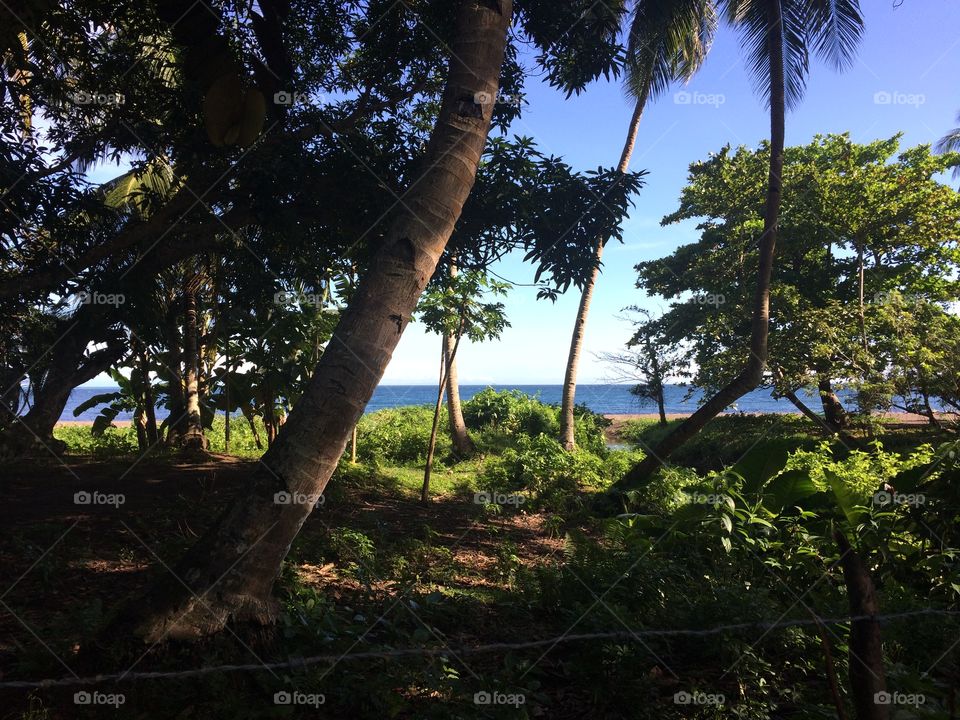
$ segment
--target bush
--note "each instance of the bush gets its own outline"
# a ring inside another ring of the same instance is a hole
[[[772,452],[774,444],[784,453],[800,448],[815,449],[819,442],[819,436],[810,421],[804,418],[785,414],[767,414],[758,416],[721,415],[711,421],[705,428],[674,452],[670,458],[671,463],[692,467],[701,471],[718,470],[741,461],[746,454],[752,451]],[[664,426],[650,420],[630,420],[620,428],[620,436],[627,442],[646,448],[653,448],[682,421],[675,420]]]
[[[579,449],[573,452],[566,452],[554,438],[541,434],[535,438],[521,437],[514,448],[507,448],[499,458],[489,462],[482,477],[491,490],[529,494],[537,507],[559,512],[580,506],[582,490],[602,487],[609,481],[604,472],[604,460],[591,452]]]
[[[66,442],[66,453],[88,455],[101,459],[134,454],[138,452],[138,445],[136,431],[132,426],[110,427],[102,435],[96,436],[92,434],[90,426],[82,425],[56,425],[53,434],[56,439]]]
[[[400,464],[421,463],[426,461],[433,418],[434,408],[427,406],[409,406],[382,410],[362,416],[358,429],[358,459],[367,462],[390,462]],[[438,434],[436,454],[438,458],[449,454],[451,447],[449,436],[447,414],[442,412]]]
[[[535,438],[541,435],[558,438],[560,430],[560,410],[558,406],[545,404],[536,397],[528,395],[518,390],[497,391],[488,387],[463,404],[464,417],[469,429],[480,431],[491,444],[505,447],[513,445],[519,437]],[[575,410],[576,424],[575,429],[577,446],[596,454],[604,454],[606,447],[604,430],[611,422],[602,416],[579,404]]]

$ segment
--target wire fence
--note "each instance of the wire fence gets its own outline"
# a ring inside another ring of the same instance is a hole
[[[33,689],[103,684],[114,682],[156,679],[182,679],[218,673],[304,669],[315,664],[408,657],[455,656],[504,651],[517,651],[566,643],[596,640],[640,640],[644,638],[687,637],[705,637],[748,630],[772,631],[778,629],[795,627],[845,624],[854,622],[871,621],[880,623],[924,616],[960,616],[960,610],[946,610],[926,608],[895,613],[872,615],[859,615],[836,618],[811,617],[777,621],[763,621],[728,624],[700,629],[648,629],[572,634],[520,642],[504,642],[470,646],[412,647],[350,653],[330,653],[294,658],[281,662],[246,664],[223,664],[177,671],[155,671],[102,674],[92,676],[37,680],[14,680],[0,682],[0,689],[8,688]]]

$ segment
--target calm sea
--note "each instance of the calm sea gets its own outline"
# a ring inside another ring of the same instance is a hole
[[[656,413],[655,403],[641,401],[629,392],[629,385],[578,385],[576,399],[596,412],[606,414]],[[436,400],[437,387],[424,385],[381,385],[376,390],[365,411],[372,412],[381,409],[409,405],[432,405]],[[732,410],[754,413],[795,412],[795,407],[787,400],[775,400],[768,390],[754,391],[742,398]],[[71,395],[61,420],[93,420],[99,413],[99,408],[92,408],[75,417],[72,410],[93,395],[114,391],[114,388],[76,388]],[[688,388],[669,385],[666,389],[666,409],[668,413],[689,413],[695,411],[703,395],[698,392],[685,401]],[[560,404],[562,385],[494,385],[496,390],[515,389],[540,398],[544,403]],[[460,385],[461,395],[465,401],[488,386],[483,385]],[[811,395],[802,398],[815,409],[819,409],[819,400]],[[166,417],[166,411],[162,408],[157,408],[158,418]],[[117,419],[130,419],[130,413],[122,413]]]

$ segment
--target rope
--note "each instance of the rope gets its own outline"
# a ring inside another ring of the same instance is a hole
[[[339,654],[333,653],[293,659],[285,662],[216,665],[186,670],[103,674],[94,676],[26,681],[12,681],[0,682],[0,688],[41,688],[62,687],[147,679],[177,679],[201,676],[221,672],[240,672],[300,668],[322,663],[335,663],[351,660],[369,660],[418,656],[463,655],[500,651],[522,650],[564,643],[592,640],[634,639],[664,637],[702,637],[750,629],[766,630],[824,624],[840,624],[863,621],[881,622],[921,616],[958,616],[960,611],[942,610],[928,608],[882,615],[863,615],[840,618],[805,618],[776,622],[749,622],[723,625],[705,629],[683,629],[624,631],[572,634],[523,642],[504,642],[454,648],[446,647],[421,647]]]

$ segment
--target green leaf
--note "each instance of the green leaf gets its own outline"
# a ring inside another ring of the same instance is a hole
[[[779,515],[786,508],[794,505],[801,500],[817,493],[818,489],[810,477],[808,472],[800,470],[789,470],[775,477],[764,489],[764,506],[773,513]]]
[[[73,413],[75,417],[92,408],[105,403],[109,403],[118,400],[122,397],[122,393],[118,392],[113,392],[109,393],[104,393],[92,396],[87,400],[74,408]]]
[[[787,461],[788,451],[787,445],[782,443],[769,443],[751,450],[732,468],[745,479],[743,490],[744,494],[759,492],[766,482],[780,471],[785,465]]]
[[[856,526],[860,519],[868,510],[859,504],[858,499],[847,487],[841,478],[830,470],[825,470],[824,474],[832,490],[838,505],[849,523]]]

